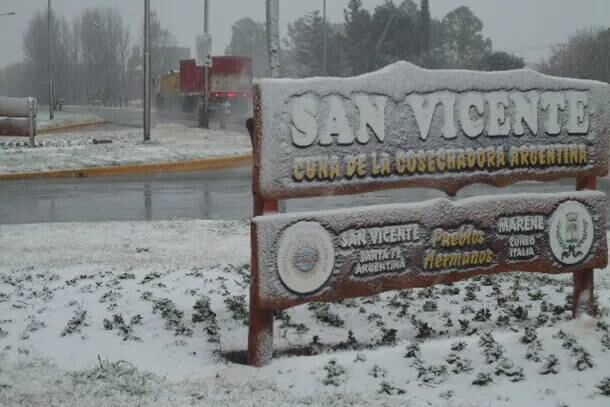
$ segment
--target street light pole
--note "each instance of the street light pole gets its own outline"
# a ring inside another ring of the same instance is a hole
[[[266,0],[267,39],[269,54],[269,61],[271,77],[276,78],[280,78],[280,48],[279,25],[279,0]]]
[[[151,117],[151,73],[150,38],[150,0],[145,0],[144,5],[145,8],[144,13],[144,58],[143,62],[144,74],[144,113],[143,117],[144,123],[143,122],[144,141],[150,141]]]
[[[54,120],[54,99],[53,68],[53,63],[52,40],[52,25],[51,21],[52,17],[51,0],[48,0],[48,48],[49,56],[48,60],[49,68],[48,66],[49,76],[49,116],[50,120]]]
[[[327,76],[327,4],[326,0],[323,0],[323,76]]]
[[[211,56],[211,49],[206,46],[208,55],[204,56],[205,57],[204,74],[204,84],[203,111],[201,127],[209,130],[209,91],[210,87],[209,80],[209,66],[208,56]],[[204,40],[207,41],[209,33],[209,0],[204,0]]]

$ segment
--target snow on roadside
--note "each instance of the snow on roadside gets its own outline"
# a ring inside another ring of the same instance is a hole
[[[610,273],[599,271],[595,276],[601,314],[600,320],[570,320],[571,276],[551,276],[514,273],[475,279],[452,285],[390,293],[333,304],[310,304],[277,314],[275,326],[276,357],[271,365],[258,370],[241,365],[246,350],[249,270],[249,227],[246,221],[167,221],[142,223],[138,222],[0,226],[0,405],[212,405],[356,405],[509,406],[608,405],[610,389],[610,370]]]
[[[23,140],[3,139],[0,145],[0,174],[4,174],[66,170],[75,170],[87,168],[169,163],[210,158],[237,156],[251,154],[250,138],[245,134],[216,130],[203,130],[175,124],[162,124],[152,130],[151,142],[143,143],[141,129],[100,130],[83,133],[72,133],[44,135],[37,138],[37,143],[41,147],[31,148]],[[111,140],[110,144],[96,144],[93,140]]]
[[[63,128],[77,126],[100,124],[107,122],[104,119],[92,114],[81,114],[69,113],[61,111],[56,111],[54,114],[54,120],[49,119],[48,108],[47,110],[38,111],[37,120],[37,129],[40,134],[44,134],[44,132],[53,131],[58,131]]]

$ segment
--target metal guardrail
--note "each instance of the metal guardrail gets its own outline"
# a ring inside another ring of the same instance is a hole
[[[31,146],[35,146],[37,108],[37,100],[31,97],[25,98],[0,97],[0,136],[25,137],[29,137]]]

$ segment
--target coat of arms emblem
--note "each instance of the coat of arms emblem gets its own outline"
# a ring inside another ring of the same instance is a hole
[[[590,251],[593,241],[593,222],[588,210],[585,206],[578,202],[574,201],[569,201],[560,205],[551,217],[551,222],[549,234],[551,250],[556,259],[561,263],[569,265],[576,264],[583,260]]]

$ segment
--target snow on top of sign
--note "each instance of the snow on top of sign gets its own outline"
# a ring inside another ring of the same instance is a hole
[[[550,76],[528,69],[497,72],[487,72],[463,70],[435,70],[425,69],[404,61],[400,61],[374,72],[348,78],[324,77],[317,77],[302,79],[262,79],[257,82],[263,92],[263,102],[274,100],[279,101],[290,96],[311,93],[321,96],[335,94],[347,97],[354,93],[382,94],[390,97],[397,101],[403,100],[406,95],[416,92],[423,93],[445,90],[460,92],[471,90],[493,90],[506,89],[523,91],[536,89],[557,90],[569,89],[588,90],[593,87],[609,86],[602,82],[589,80],[560,78]]]
[[[599,199],[606,199],[606,194],[601,191],[568,191],[570,192],[548,193],[522,193],[499,195],[481,195],[455,200],[447,198],[436,198],[428,200],[424,202],[419,202],[400,204],[385,204],[370,206],[364,206],[348,208],[333,209],[321,211],[313,211],[289,213],[270,214],[254,217],[253,222],[261,225],[276,223],[279,218],[283,219],[287,222],[310,217],[315,218],[322,216],[327,217],[331,217],[339,215],[349,217],[366,214],[367,220],[374,223],[378,217],[382,217],[389,212],[406,211],[415,208],[421,208],[422,204],[429,206],[435,206],[441,204],[450,205],[454,207],[466,207],[475,206],[493,200],[497,201],[499,205],[503,201],[518,199],[524,200],[537,200],[544,201],[552,197],[560,200],[598,198]]]

